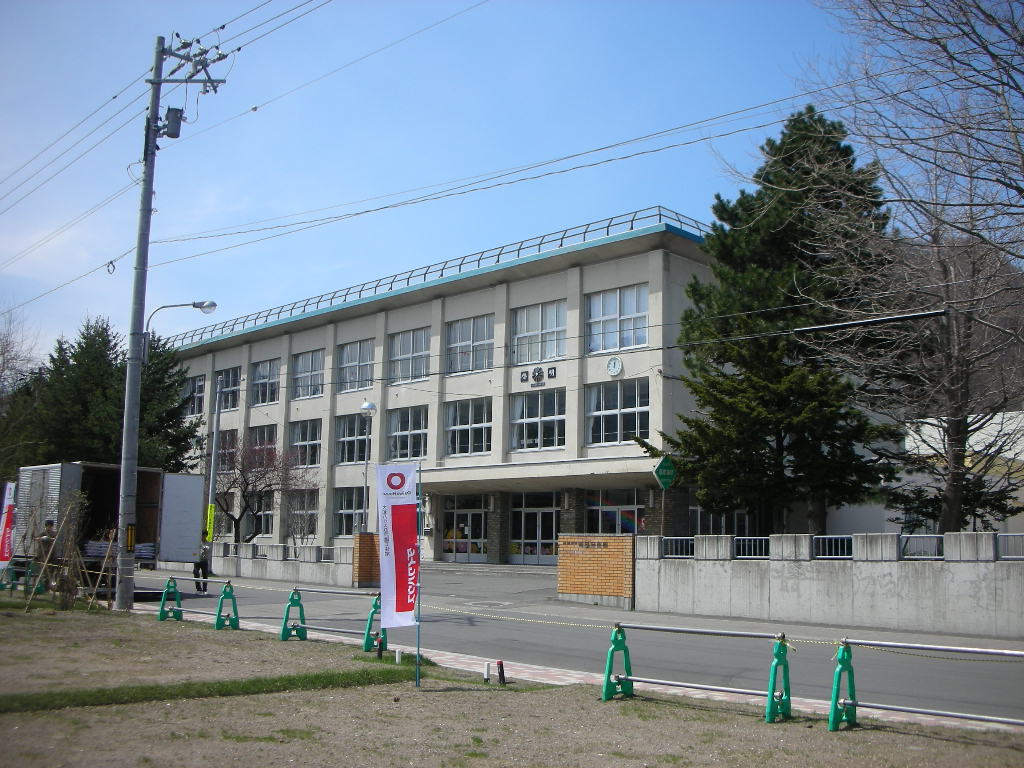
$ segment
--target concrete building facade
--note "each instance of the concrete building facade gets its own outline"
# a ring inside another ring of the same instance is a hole
[[[559,533],[650,533],[669,536],[724,532],[702,522],[685,489],[662,494],[651,473],[654,464],[631,439],[676,429],[676,414],[692,412],[692,398],[680,380],[681,356],[674,348],[690,279],[710,277],[698,223],[662,208],[654,208],[438,264],[193,331],[173,339],[189,375],[189,412],[214,424],[213,384],[219,381],[221,457],[246,446],[288,452],[302,469],[302,486],[262,498],[246,532],[253,544],[296,544],[345,549],[362,526],[375,530],[375,514],[368,514],[363,488],[366,469],[372,511],[376,465],[389,462],[419,462],[425,502],[425,557],[456,562],[551,564],[557,560]],[[376,405],[376,415],[367,421],[364,403]],[[241,502],[221,496],[224,505]]]

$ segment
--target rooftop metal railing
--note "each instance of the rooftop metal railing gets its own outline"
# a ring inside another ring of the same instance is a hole
[[[814,536],[812,540],[812,557],[816,559],[852,559],[852,536],[846,535],[827,535],[823,536]]]
[[[942,560],[944,556],[943,547],[944,540],[942,535],[934,534],[905,534],[900,536],[900,543],[901,557],[906,560]]]
[[[996,538],[997,542],[997,558],[1003,560],[1024,560],[1024,534],[997,534]]]
[[[734,537],[734,557],[737,559],[768,559],[770,555],[770,537]]]
[[[199,328],[170,337],[166,342],[172,347],[180,347],[241,330],[253,328],[280,320],[417,285],[486,267],[513,261],[545,252],[659,224],[669,224],[702,236],[710,232],[708,225],[660,206],[656,206],[619,215],[472,254],[432,264],[334,291]]]
[[[694,537],[664,537],[662,540],[662,557],[667,558],[694,558]]]

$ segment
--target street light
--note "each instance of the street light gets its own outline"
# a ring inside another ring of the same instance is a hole
[[[154,315],[161,310],[168,308],[183,307],[191,307],[199,310],[204,314],[210,314],[215,311],[217,307],[217,302],[210,300],[204,300],[187,303],[164,305],[158,307],[151,312],[147,319],[143,336],[143,362],[148,361],[150,341],[151,336],[149,330],[150,323]]]
[[[139,423],[142,366],[148,353],[149,322],[157,311],[165,308],[192,306],[207,315],[216,309],[216,303],[210,300],[160,306],[150,314],[140,339],[139,329],[144,314],[146,258],[149,234],[148,223],[140,226],[138,253],[133,298],[130,340],[126,375],[124,419],[123,423],[118,518],[118,549],[116,571],[116,609],[121,610],[132,610],[134,595],[135,542]],[[150,115],[156,115],[158,104],[158,95],[155,103],[151,102]],[[162,37],[158,41],[158,50],[162,50]],[[161,76],[156,70],[157,80]],[[151,186],[151,178],[147,183]]]
[[[365,426],[364,466],[363,501],[364,512],[363,514],[359,532],[366,532],[369,512],[368,495],[368,469],[370,450],[370,440],[372,419],[377,414],[377,407],[372,401],[364,401],[360,408],[364,416]]]

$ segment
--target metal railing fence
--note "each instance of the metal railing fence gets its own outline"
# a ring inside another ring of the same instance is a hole
[[[770,555],[770,537],[734,537],[734,557],[737,559],[768,559]]]
[[[944,556],[943,544],[944,540],[942,535],[931,534],[900,535],[900,556],[906,560],[942,560]]]
[[[662,539],[662,557],[667,558],[694,558],[694,537],[666,537]]]
[[[827,535],[825,536],[814,536],[812,540],[812,557],[816,559],[853,559],[853,537],[848,535]]]
[[[237,331],[254,328],[280,320],[344,304],[348,302],[386,294],[398,290],[490,266],[506,263],[545,252],[659,224],[668,224],[703,235],[711,231],[706,224],[663,207],[655,206],[596,221],[472,254],[439,262],[253,313],[189,331],[171,337],[166,341],[170,347],[177,348]]]
[[[1002,560],[1024,560],[1024,534],[997,534],[996,539],[996,558]]]

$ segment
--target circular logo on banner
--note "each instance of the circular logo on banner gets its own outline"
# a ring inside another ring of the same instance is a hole
[[[387,485],[393,490],[398,490],[404,487],[406,478],[402,473],[391,473],[387,475],[386,480]]]

